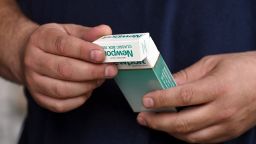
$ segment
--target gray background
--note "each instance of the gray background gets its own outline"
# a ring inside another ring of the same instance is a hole
[[[22,123],[26,113],[26,102],[23,93],[23,89],[21,86],[17,85],[14,84],[0,78],[0,144],[16,144],[20,134],[20,130],[22,129]]]

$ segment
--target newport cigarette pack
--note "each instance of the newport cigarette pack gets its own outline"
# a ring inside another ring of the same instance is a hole
[[[118,74],[115,79],[115,80],[123,94],[127,100],[134,112],[149,111],[175,111],[175,108],[170,107],[165,109],[147,109],[143,107],[142,100],[143,96],[147,93],[156,90],[165,89],[170,88],[176,86],[175,81],[170,71],[163,58],[159,52],[149,33],[138,33],[134,34],[127,34],[113,35],[105,36],[95,41],[94,43],[102,46],[105,51],[106,58],[104,62],[113,62],[117,64],[119,70]]]

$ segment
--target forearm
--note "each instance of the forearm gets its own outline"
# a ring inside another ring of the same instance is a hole
[[[1,76],[7,79],[21,84],[24,82],[23,77],[22,54],[23,56],[25,46],[28,39],[31,34],[38,26],[34,23],[25,17],[20,10],[15,0],[0,0],[0,15],[1,19],[0,24],[0,76]]]

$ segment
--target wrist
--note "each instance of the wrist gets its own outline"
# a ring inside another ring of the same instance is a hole
[[[1,63],[2,67],[2,69],[0,73],[3,77],[9,80],[20,84],[24,84],[24,72],[23,61],[24,53],[26,46],[28,40],[30,36],[39,26],[22,15],[13,20],[8,28],[10,29],[7,38],[9,39],[5,39],[4,46],[2,57]]]
[[[15,48],[13,51],[14,56],[10,60],[9,67],[10,65],[10,71],[11,71],[14,78],[15,78],[15,82],[19,83],[20,84],[25,84],[24,71],[24,65],[23,63],[24,59],[24,55],[27,43],[31,35],[39,26],[39,25],[31,21],[24,17],[23,17],[18,20],[18,24],[15,28],[14,32],[17,33],[16,40],[18,40],[17,44],[19,44],[13,47]]]

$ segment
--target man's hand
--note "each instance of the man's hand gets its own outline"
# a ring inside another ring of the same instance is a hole
[[[92,28],[69,24],[47,24],[41,26],[35,31],[31,35],[25,49],[24,60],[24,65],[25,67],[24,72],[26,84],[33,97],[40,106],[55,112],[65,112],[76,108],[83,104],[89,97],[95,88],[101,85],[105,79],[114,77],[117,73],[117,69],[115,65],[111,64],[102,64],[105,58],[104,49],[91,42],[104,35],[107,35],[112,33],[111,29],[106,25],[102,25]]]
[[[177,113],[147,113],[143,112],[138,115],[138,122],[143,125],[147,126],[154,129],[164,131],[180,139],[193,143],[219,143],[239,136],[251,128],[256,125],[256,52],[243,52],[245,53],[227,54],[223,55],[207,56],[192,66],[176,74],[175,76],[178,86],[170,89],[152,92],[144,96],[143,102],[145,107],[153,109],[156,108],[187,106],[189,107]]]

